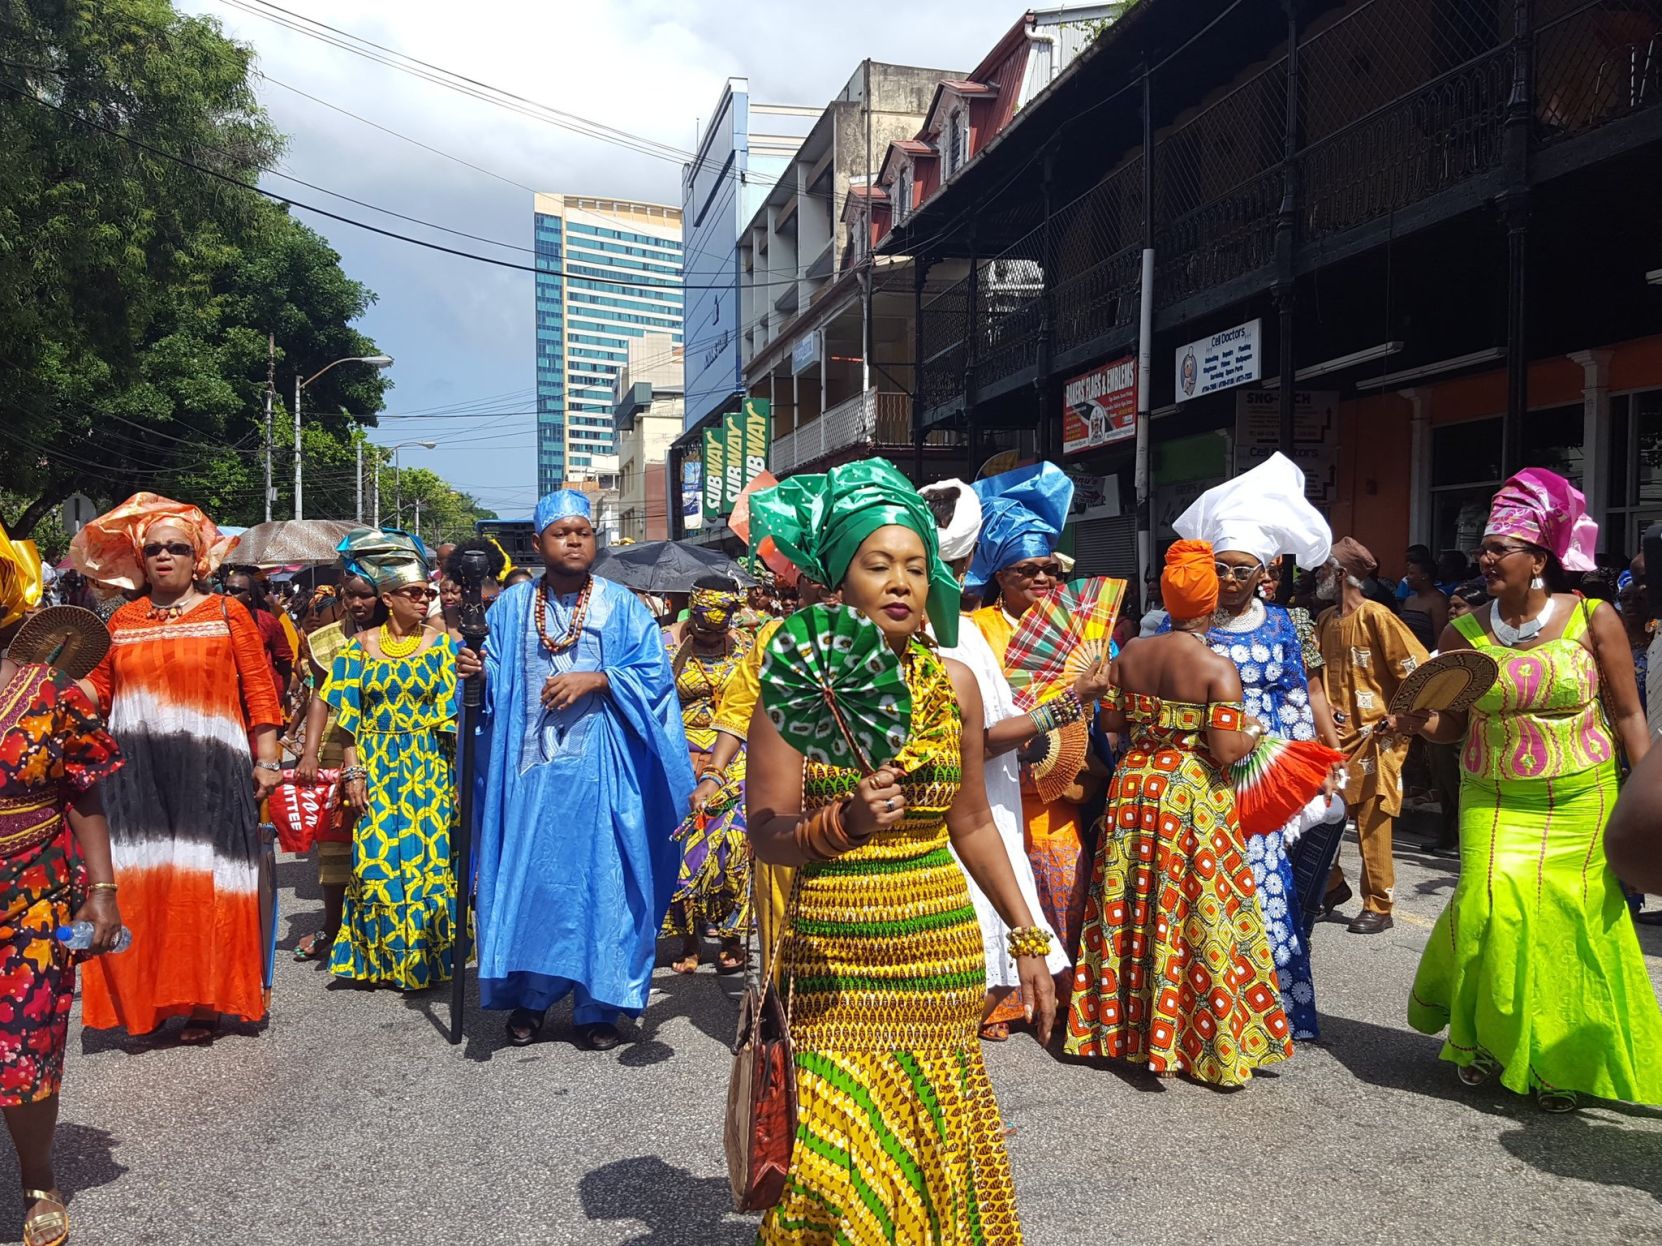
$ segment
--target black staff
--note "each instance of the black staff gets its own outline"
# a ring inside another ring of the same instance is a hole
[[[450,1043],[461,1043],[465,988],[465,973],[469,952],[469,920],[472,891],[472,818],[476,745],[475,734],[483,697],[483,679],[475,678],[463,680],[459,786],[459,820],[452,839],[451,862],[457,886],[457,899],[450,1029]],[[482,588],[491,570],[486,552],[478,549],[467,549],[455,560],[456,576],[463,593],[458,627],[467,647],[477,654],[488,634]]]

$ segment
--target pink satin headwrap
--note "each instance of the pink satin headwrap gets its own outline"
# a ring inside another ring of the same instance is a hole
[[[1515,538],[1540,547],[1555,555],[1566,571],[1583,572],[1594,570],[1598,524],[1587,514],[1584,495],[1561,476],[1541,468],[1529,468],[1515,474],[1495,495],[1484,535]]]

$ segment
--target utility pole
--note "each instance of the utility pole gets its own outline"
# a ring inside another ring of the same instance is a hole
[[[272,521],[273,495],[273,424],[275,381],[275,359],[274,334],[268,333],[268,380],[264,408],[264,521]]]
[[[294,433],[294,520],[303,520],[303,472],[301,402],[303,381],[297,369],[296,373],[293,417]]]
[[[419,543],[421,534],[421,498],[418,494],[414,501],[414,534]]]
[[[380,497],[380,463],[378,449],[373,456],[372,489],[372,526],[379,529],[381,522]]]
[[[363,441],[362,436],[355,438],[356,484],[355,519],[361,525],[363,521]]]

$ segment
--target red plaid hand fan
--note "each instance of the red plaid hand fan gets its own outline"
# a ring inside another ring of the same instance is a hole
[[[1106,655],[1126,588],[1126,581],[1104,577],[1095,577],[1066,583],[1028,608],[1004,653],[1006,672],[1020,708],[1027,709],[1072,685],[1080,673]]]

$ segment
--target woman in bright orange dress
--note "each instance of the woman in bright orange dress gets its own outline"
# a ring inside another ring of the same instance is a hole
[[[113,647],[90,679],[128,764],[105,784],[105,802],[125,921],[133,933],[133,946],[121,956],[98,958],[83,975],[83,1022],[88,1029],[122,1027],[134,1034],[149,1033],[174,1016],[188,1017],[181,1042],[209,1042],[222,1015],[250,1023],[264,1017],[264,946],[259,894],[258,805],[280,778],[276,737],[282,718],[260,634],[245,606],[199,587],[236,543],[194,507],[142,492],[82,529],[70,547],[77,567],[91,578],[149,592],[124,606],[109,620]]]

